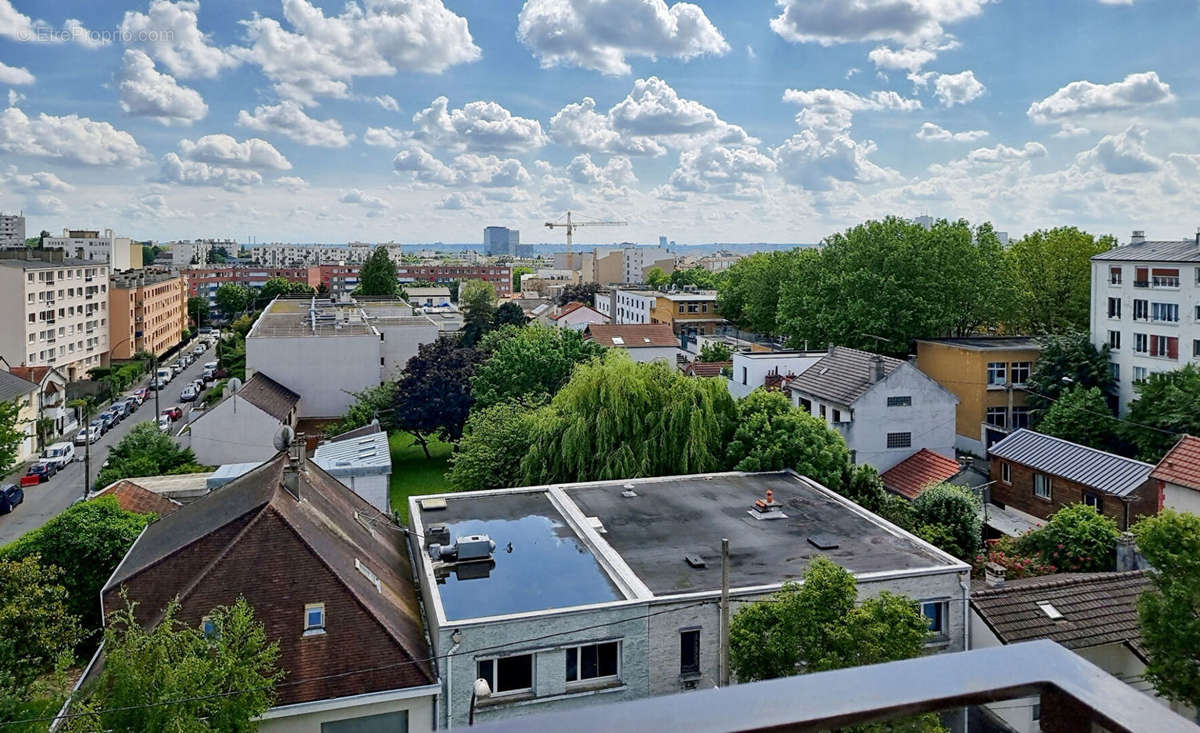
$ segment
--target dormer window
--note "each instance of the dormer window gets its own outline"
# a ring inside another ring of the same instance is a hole
[[[307,636],[321,634],[325,634],[325,607],[324,603],[311,603],[305,605],[304,618],[304,635]]]

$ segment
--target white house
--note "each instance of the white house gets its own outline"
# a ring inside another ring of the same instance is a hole
[[[242,387],[205,412],[189,426],[190,446],[200,464],[211,465],[263,461],[278,453],[273,443],[279,431],[285,425],[294,428],[298,420],[300,396],[260,371],[251,376]]]
[[[17,422],[13,427],[23,434],[23,439],[16,446],[15,462],[21,463],[35,457],[38,451],[36,425],[38,385],[4,370],[0,369],[0,402],[16,402],[18,411]]]
[[[607,348],[617,348],[625,350],[635,362],[662,361],[674,366],[680,352],[678,339],[667,324],[622,325],[592,324],[585,331],[585,338],[593,341]]]
[[[585,304],[577,302],[572,302],[564,306],[552,308],[538,316],[538,320],[544,325],[557,328],[568,328],[574,330],[581,331],[593,324],[603,324],[608,322],[608,318],[595,309]]]
[[[385,515],[391,513],[388,492],[392,465],[387,434],[375,423],[343,433],[318,446],[313,455],[314,462]]]
[[[451,304],[451,296],[449,288],[444,286],[418,287],[407,286],[403,289],[409,303],[415,307],[447,306]]]
[[[614,288],[608,291],[598,292],[594,295],[594,303],[596,310],[609,318],[612,324],[648,324],[652,322],[651,313],[657,305],[657,294],[651,291]]]
[[[744,397],[757,388],[765,385],[768,375],[787,377],[799,375],[826,355],[825,351],[744,352],[734,351],[732,358],[732,373],[727,382],[727,386],[732,396],[736,399]]]
[[[782,382],[791,394],[793,403],[825,421],[844,436],[854,463],[870,465],[882,473],[922,448],[954,458],[956,406],[959,399],[908,362],[846,347],[835,347],[797,376]]]
[[[1150,474],[1150,478],[1157,481],[1159,494],[1163,506],[1177,511],[1200,514],[1200,439],[1186,434],[1176,444],[1160,461]]]

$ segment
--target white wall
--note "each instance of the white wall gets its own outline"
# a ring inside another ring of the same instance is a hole
[[[248,378],[258,371],[264,371],[275,380],[302,397],[300,417],[341,417],[354,400],[353,394],[381,383],[381,349],[379,336],[371,334],[323,337],[305,336],[274,338],[253,336],[246,341],[246,374]]]
[[[788,353],[753,355],[735,351],[732,358],[733,364],[732,376],[727,382],[728,389],[735,400],[746,396],[756,388],[763,386],[766,375],[776,368],[781,375],[793,374],[798,375],[818,361],[825,354],[817,353]]]
[[[340,476],[331,472],[337,480],[350,488],[357,494],[385,514],[390,514],[390,505],[388,493],[390,474],[381,474],[365,476]],[[322,466],[329,472],[329,467]]]
[[[322,733],[322,723],[351,719],[400,711],[407,711],[407,733],[426,733],[434,729],[434,705],[435,695],[382,702],[366,702],[357,705],[319,710],[259,720],[258,729],[264,733]],[[288,711],[282,709],[267,712],[268,716]],[[398,730],[393,726],[378,728],[388,731]],[[374,696],[363,696],[369,700]]]
[[[192,423],[190,429],[190,445],[200,464],[207,465],[263,461],[277,453],[273,445],[274,439],[282,423],[235,394],[224,400]]]
[[[645,363],[655,361],[663,361],[674,367],[680,350],[675,347],[638,347],[625,350],[635,362]]]
[[[374,321],[373,324],[383,337],[379,347],[383,361],[383,379],[394,379],[402,372],[409,360],[417,354],[420,345],[435,342],[439,334],[438,326],[431,319],[425,318],[426,324],[390,324],[385,320]]]
[[[1164,506],[1182,512],[1200,514],[1200,491],[1167,482],[1164,487]]]

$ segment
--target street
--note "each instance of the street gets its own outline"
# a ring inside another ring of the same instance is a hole
[[[76,445],[76,460],[58,472],[45,483],[25,488],[25,499],[13,512],[0,516],[0,546],[8,544],[27,532],[41,526],[64,510],[84,494],[84,446]],[[138,423],[156,419],[153,390],[138,410],[113,427],[90,447],[91,479],[93,483],[110,449]],[[181,403],[178,396],[185,385],[201,376],[204,362],[216,360],[215,349],[210,348],[177,376],[160,392],[160,411],[178,405],[183,406],[184,418],[172,424],[172,435],[185,425],[194,402]],[[4,483],[16,483],[21,476],[15,474],[3,479]],[[127,395],[146,383],[148,379],[126,390]],[[62,437],[60,441],[73,441],[74,433]],[[177,355],[165,363],[172,363],[177,359]],[[92,485],[93,491],[103,488]]]

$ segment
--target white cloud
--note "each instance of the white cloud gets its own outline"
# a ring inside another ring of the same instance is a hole
[[[441,96],[432,101],[431,106],[413,115],[414,130],[411,135],[413,139],[434,147],[457,151],[507,152],[511,153],[524,152],[543,146],[547,141],[538,120],[514,116],[500,104],[490,101],[471,101],[459,109],[448,109],[448,98]]]
[[[501,159],[493,155],[482,156],[468,153],[456,157],[452,163],[456,176],[457,182],[474,184],[484,187],[511,187],[525,185],[531,182],[532,178],[517,159]]]
[[[20,93],[13,89],[9,89],[7,97],[9,106],[17,106],[26,99],[25,95]]]
[[[400,151],[393,159],[393,167],[397,172],[406,173],[412,173],[415,180],[425,183],[444,185],[453,185],[457,179],[455,171],[427,151],[413,144],[407,149]]]
[[[579,102],[566,105],[551,118],[549,129],[551,138],[558,144],[574,149],[597,153],[621,153],[633,155],[659,156],[666,153],[666,148],[651,138],[623,135],[613,128],[611,116],[597,114],[595,99],[586,96]]]
[[[339,202],[343,203],[360,205],[366,208],[371,209],[380,210],[388,208],[388,204],[383,199],[365,192],[359,189],[355,188],[343,192],[339,197]]]
[[[146,14],[127,10],[121,24],[122,34],[131,39],[130,45],[140,48],[179,78],[214,78],[224,69],[234,67],[240,63],[231,53],[211,44],[208,36],[199,30],[197,17],[200,6],[199,1],[179,0],[173,3],[168,0],[151,0]]]
[[[1106,172],[1119,175],[1157,171],[1162,167],[1163,161],[1149,154],[1144,148],[1149,129],[1139,124],[1133,124],[1120,133],[1103,137],[1094,147],[1077,155],[1077,162],[1082,166],[1097,166]]]
[[[1160,80],[1155,71],[1128,74],[1122,81],[1108,84],[1097,84],[1087,81],[1071,82],[1044,99],[1031,104],[1026,114],[1036,123],[1047,124],[1088,115],[1127,110],[1170,101],[1174,99],[1170,86]]]
[[[127,49],[124,54],[121,70],[116,77],[121,109],[126,115],[149,117],[166,125],[177,123],[188,125],[206,116],[208,108],[202,97],[196,90],[179,85],[173,77],[155,70],[153,61],[143,51]]]
[[[47,194],[39,194],[30,198],[25,213],[41,215],[57,215],[65,213],[68,209],[65,203],[59,198],[55,196]]]
[[[925,122],[915,135],[918,139],[931,142],[973,142],[989,135],[986,130],[970,130],[958,132],[952,132],[931,122]]]
[[[385,95],[377,95],[371,98],[373,101],[385,110],[393,112],[399,112],[400,108],[396,99],[389,95],[383,94]]]
[[[35,76],[25,68],[10,66],[0,62],[0,84],[17,85],[28,85],[35,83]]]
[[[456,192],[447,195],[434,207],[443,210],[463,210],[472,204],[468,196],[460,192]]]
[[[876,145],[871,141],[858,142],[842,131],[828,136],[811,129],[806,129],[794,135],[771,152],[782,176],[790,183],[815,191],[831,191],[838,181],[869,184],[898,179],[898,174],[894,171],[883,168],[869,160],[868,156],[876,150]]]
[[[135,166],[145,162],[145,152],[128,132],[116,129],[110,124],[75,115],[53,116],[42,113],[31,119],[18,108],[10,107],[0,112],[0,150],[15,154],[54,159],[87,165],[110,165]]]
[[[572,181],[580,184],[616,187],[633,185],[638,182],[632,166],[631,160],[625,156],[612,156],[604,166],[600,166],[593,162],[589,154],[582,154],[575,157],[566,167],[565,172]]]
[[[892,70],[905,70],[911,72],[917,72],[926,64],[935,59],[937,55],[935,51],[925,48],[904,48],[897,50],[884,46],[880,46],[869,52],[868,57],[878,68]]]
[[[281,96],[311,106],[319,96],[348,97],[350,83],[358,76],[391,76],[401,70],[439,73],[452,66],[479,60],[481,52],[472,39],[466,19],[448,10],[440,0],[366,0],[362,6],[350,0],[341,15],[329,16],[306,0],[282,0],[283,16],[292,30],[285,29],[278,20],[258,16],[244,22],[252,47],[234,51],[240,57],[259,65]]]
[[[910,111],[922,108],[920,100],[905,98],[893,91],[875,91],[866,97],[841,89],[818,89],[808,90],[786,89],[782,98],[784,102],[798,104],[803,108],[796,118],[797,125],[827,132],[846,130],[851,126],[854,113],[864,111],[878,111],[885,110]]]
[[[284,176],[275,179],[274,183],[285,187],[294,194],[308,187],[308,183],[303,178],[294,176]]]
[[[266,170],[290,170],[293,166],[278,150],[267,141],[257,138],[249,138],[240,142],[230,135],[222,134],[205,135],[195,141],[188,139],[180,140],[179,145],[180,152],[184,158],[217,165]]]
[[[889,41],[908,46],[943,37],[945,33],[944,24],[951,24],[980,14],[989,0],[776,0],[782,12],[770,22],[771,28],[784,39],[793,42],[813,42],[825,45],[866,41]]]
[[[627,135],[654,138],[660,143],[681,147],[692,147],[709,142],[736,144],[754,142],[741,127],[721,120],[715,111],[698,102],[680,97],[666,82],[656,77],[635,80],[632,91],[609,111],[608,116],[614,130]]]
[[[937,74],[934,78],[933,83],[935,95],[945,107],[969,103],[983,94],[985,90],[985,86],[975,78],[973,71],[968,70],[955,74]]]
[[[982,164],[997,164],[1028,160],[1045,157],[1047,153],[1046,147],[1037,142],[1028,142],[1021,148],[1015,148],[1001,144],[991,147],[978,148],[970,152],[967,156],[967,162]]]
[[[18,11],[13,6],[11,0],[0,0],[0,37],[6,37],[20,42],[53,43],[73,42],[87,49],[94,49],[110,44],[109,40],[85,28],[79,20],[73,18],[65,20],[61,30],[56,29],[44,20],[34,20]]]
[[[200,186],[218,186],[230,189],[237,189],[244,186],[261,184],[263,179],[259,172],[242,168],[214,165],[204,162],[184,159],[172,152],[163,156],[161,171],[159,180],[169,183]]]
[[[305,145],[335,148],[347,147],[352,137],[344,132],[340,123],[334,119],[319,120],[309,117],[297,103],[286,100],[277,105],[261,105],[256,107],[252,115],[243,109],[239,112],[237,125],[263,131],[279,133]]]
[[[714,194],[722,197],[736,199],[757,198],[762,197],[765,177],[776,171],[776,162],[752,147],[734,147],[718,145],[710,145],[703,148],[681,151],[679,165],[669,178],[669,185],[677,191]]]
[[[410,138],[408,133],[400,129],[387,126],[380,128],[372,127],[368,127],[363,136],[364,143],[372,146],[397,148],[405,146]]]
[[[66,192],[74,191],[75,187],[64,181],[52,172],[42,171],[26,174],[20,173],[16,166],[9,166],[6,171],[0,173],[0,183],[10,188],[27,191],[43,191]]]
[[[1090,134],[1091,131],[1087,128],[1079,126],[1072,122],[1068,121],[1063,121],[1060,126],[1060,129],[1051,136],[1057,138],[1064,138],[1075,137]]]
[[[544,68],[561,65],[582,67],[613,75],[624,75],[632,72],[626,57],[669,57],[687,60],[703,54],[723,55],[730,49],[728,44],[700,7],[692,3],[678,2],[670,6],[663,0],[526,0],[518,16],[518,39],[539,58]]]

